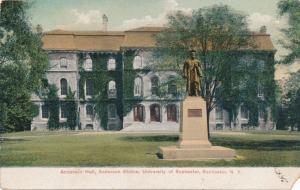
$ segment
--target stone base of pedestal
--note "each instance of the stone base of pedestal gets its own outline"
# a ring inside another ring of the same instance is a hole
[[[159,147],[158,153],[158,157],[163,159],[166,160],[231,160],[235,158],[235,151],[232,149],[227,148],[218,146],[214,146],[198,148],[181,148],[174,146],[171,146],[167,147]]]
[[[204,99],[200,97],[186,97],[181,103],[181,111],[180,130],[181,134],[177,146],[169,147],[159,147],[158,156],[163,159],[170,160],[201,160],[222,159],[229,160],[235,158],[235,151],[232,149],[216,146],[212,146],[208,139],[207,122],[207,116],[206,103]]]

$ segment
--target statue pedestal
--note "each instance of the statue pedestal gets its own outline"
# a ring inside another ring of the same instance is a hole
[[[207,120],[206,103],[204,99],[200,97],[187,97],[181,104],[180,138],[177,146],[163,147],[159,147],[158,156],[164,159],[169,160],[199,160],[220,159],[224,159],[229,160],[235,158],[235,151],[232,149],[216,146],[212,146],[208,139],[207,126]]]

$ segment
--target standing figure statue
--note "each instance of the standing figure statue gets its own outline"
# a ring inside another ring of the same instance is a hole
[[[183,71],[183,77],[186,78],[186,91],[189,97],[190,96],[200,96],[200,88],[202,80],[202,66],[200,61],[196,59],[196,51],[192,49],[191,51],[190,49],[190,58],[188,59],[184,62]]]

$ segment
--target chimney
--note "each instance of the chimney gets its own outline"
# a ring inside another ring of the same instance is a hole
[[[260,33],[266,34],[267,30],[267,27],[264,25],[260,27]]]
[[[36,31],[38,34],[42,34],[43,33],[43,29],[41,25],[39,23],[36,27]]]
[[[107,31],[108,25],[108,17],[104,14],[103,13],[102,20],[102,31]]]

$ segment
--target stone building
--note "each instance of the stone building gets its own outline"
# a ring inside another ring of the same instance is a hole
[[[56,30],[44,33],[43,40],[43,46],[49,55],[49,69],[47,75],[48,82],[57,86],[59,98],[63,101],[66,96],[68,88],[75,92],[75,99],[78,105],[78,129],[87,130],[100,130],[151,131],[178,131],[180,119],[180,101],[183,97],[176,95],[177,86],[171,83],[168,87],[168,94],[163,97],[157,96],[158,88],[162,82],[176,76],[176,72],[171,70],[159,71],[155,72],[148,69],[151,62],[151,51],[155,46],[154,34],[163,29],[159,27],[142,27],[126,31],[70,31]],[[224,109],[217,107],[210,113],[210,126],[212,130],[221,129],[242,129],[248,124],[249,114],[247,108],[240,106],[235,122],[230,122],[228,114]],[[262,33],[253,34],[254,41],[257,45],[254,50],[261,54],[264,59],[270,60],[273,68],[275,50],[268,34]],[[39,115],[34,118],[31,126],[31,130],[46,130],[49,114],[47,108],[38,96],[32,94],[32,100],[40,109]],[[263,119],[264,113],[259,113],[259,129],[270,129],[274,127],[270,117]],[[60,122],[65,122],[67,111],[63,104],[60,104]],[[263,98],[263,93],[257,93]]]

